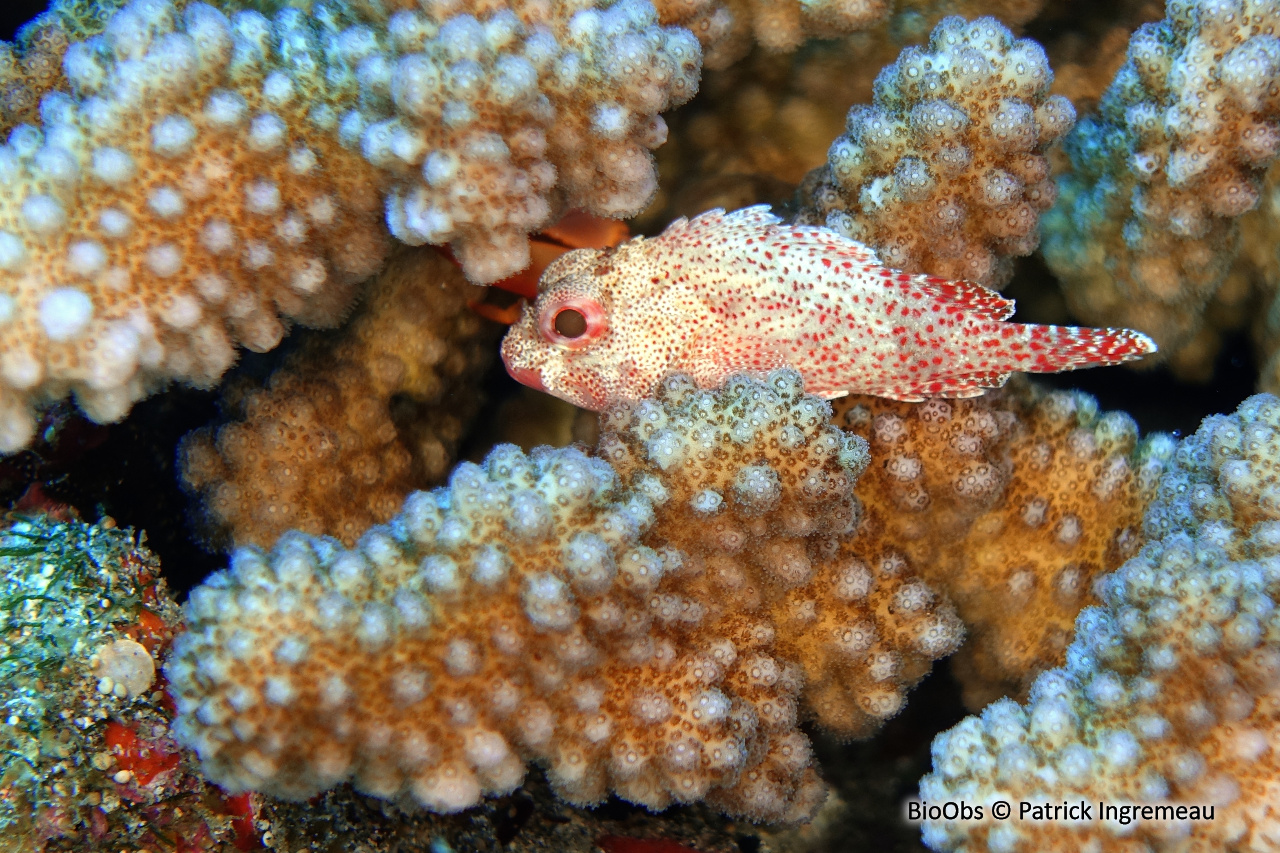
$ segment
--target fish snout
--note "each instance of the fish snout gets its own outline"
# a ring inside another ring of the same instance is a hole
[[[502,359],[509,375],[518,382],[539,391],[547,391],[542,379],[541,372],[537,367],[527,367],[513,363],[510,353],[504,347],[501,353]]]

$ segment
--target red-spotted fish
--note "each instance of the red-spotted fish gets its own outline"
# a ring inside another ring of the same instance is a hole
[[[912,402],[931,397],[970,397],[1003,384],[1013,372],[1053,372],[1125,362],[1155,351],[1154,341],[1138,331],[1009,323],[1015,303],[977,284],[893,271],[880,263],[871,249],[823,227],[787,225],[762,205],[727,213],[719,209],[674,222],[657,238],[634,238],[612,249],[572,251],[548,266],[539,283],[539,294],[502,341],[502,356],[510,374],[518,381],[594,411],[618,399],[635,400],[652,394],[662,377],[673,370],[690,374],[701,388],[716,387],[735,372],[758,376],[787,365],[803,374],[806,392],[830,399],[856,392]]]

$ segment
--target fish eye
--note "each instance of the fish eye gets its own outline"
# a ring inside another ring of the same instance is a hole
[[[566,307],[556,313],[553,323],[553,329],[565,338],[573,339],[578,338],[586,332],[587,326],[587,320],[581,312],[571,307]]]
[[[588,296],[573,295],[540,307],[537,322],[539,331],[544,340],[570,350],[579,350],[590,346],[601,339],[608,330],[608,319],[603,306],[596,300]]]

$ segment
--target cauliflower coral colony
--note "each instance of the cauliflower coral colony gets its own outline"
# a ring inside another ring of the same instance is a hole
[[[0,51],[0,587],[0,848],[7,851],[544,850],[619,853],[841,851],[872,844],[941,851],[1280,850],[1280,399],[1280,240],[1280,9],[1273,0],[1127,0],[1102,10],[1034,0],[360,0],[56,0],[42,13],[12,12]],[[671,373],[651,396],[586,414],[503,383],[496,342],[542,266],[567,247],[604,244],[607,219],[653,234],[677,217],[764,202],[785,218],[865,243],[892,268],[971,281],[1018,296],[1038,321],[1132,326],[1159,341],[1158,357],[1090,380],[1025,382],[960,400],[815,399],[790,369],[732,378],[716,389]]]

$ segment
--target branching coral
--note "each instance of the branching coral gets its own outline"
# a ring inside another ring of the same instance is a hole
[[[0,153],[0,449],[14,450],[30,439],[33,406],[73,391],[92,419],[119,420],[136,400],[170,378],[208,387],[234,359],[233,343],[264,351],[277,344],[289,320],[321,325],[335,322],[349,303],[353,284],[376,270],[386,251],[385,223],[404,242],[450,243],[473,280],[493,281],[528,264],[527,235],[568,204],[615,216],[640,209],[655,189],[649,150],[666,138],[659,112],[695,91],[701,52],[690,32],[657,26],[654,9],[642,0],[625,0],[602,10],[533,3],[488,7],[480,18],[447,8],[376,13],[364,7],[318,4],[308,13],[286,6],[270,19],[252,10],[227,15],[208,5],[136,0],[113,14],[102,33],[67,46],[62,66],[71,92],[51,91],[40,101],[40,124],[16,126]]]
[[[932,33],[928,51],[910,47],[877,77],[873,106],[856,108],[848,115],[847,132],[831,145],[827,165],[811,174],[799,191],[800,222],[826,225],[874,248],[888,267],[993,285],[1004,284],[1011,274],[1011,256],[1029,254],[1036,246],[1038,217],[1056,198],[1044,150],[1071,127],[1075,113],[1067,99],[1047,94],[1052,75],[1042,48],[1028,39],[1017,39],[993,17],[967,22],[957,17],[944,19]]]
[[[1042,0],[925,0],[901,2],[886,0],[704,0],[654,0],[663,23],[675,23],[696,33],[705,50],[707,67],[720,70],[742,58],[755,42],[771,52],[793,51],[813,39],[830,39],[860,32],[875,31],[876,40],[888,40],[899,46],[926,38],[929,30],[947,15],[975,16],[989,14],[1016,28],[1031,19],[1042,5]]]
[[[771,51],[794,51],[808,38],[829,38],[871,28],[887,17],[891,4],[886,0],[780,0],[773,2],[758,0],[726,0],[720,3],[709,0],[656,0],[662,20],[678,23],[696,32],[707,51],[708,67],[723,68],[742,57],[755,41]]]
[[[363,309],[337,338],[312,339],[271,378],[268,388],[232,394],[236,420],[216,430],[201,430],[185,440],[182,451],[184,483],[200,494],[216,537],[238,545],[270,546],[286,530],[338,537],[349,548],[367,527],[390,520],[409,491],[443,481],[466,425],[482,401],[475,388],[485,367],[496,360],[497,327],[481,320],[466,307],[479,288],[468,285],[457,270],[433,249],[408,249],[396,255],[370,285]]]
[[[11,516],[0,523],[0,720],[0,846],[11,853],[135,849],[164,845],[233,853],[237,838],[226,802],[183,762],[167,727],[170,717],[156,681],[157,660],[177,629],[180,612],[158,576],[159,564],[129,533],[100,525]]]
[[[948,606],[895,560],[872,564],[842,556],[841,541],[857,520],[852,484],[867,462],[865,443],[826,425],[827,404],[802,394],[798,375],[783,372],[763,382],[733,380],[720,393],[699,392],[685,376],[668,379],[659,398],[607,413],[597,459],[569,450],[497,448],[482,466],[459,465],[447,489],[413,495],[390,525],[372,528],[351,551],[330,540],[288,533],[270,554],[248,548],[190,598],[188,633],[166,667],[182,717],[176,728],[218,783],[301,799],[349,777],[364,791],[388,798],[404,792],[436,811],[455,811],[520,784],[528,760],[547,764],[550,782],[570,803],[596,803],[609,791],[653,809],[705,797],[726,811],[771,821],[804,819],[821,801],[824,791],[811,766],[808,741],[796,728],[803,690],[841,697],[849,706],[846,729],[864,728],[898,710],[902,690],[959,642],[960,628]]]
[[[1105,94],[1096,113],[1083,119],[1064,144],[1071,168],[1059,178],[1060,200],[1044,221],[1044,257],[1061,281],[1072,311],[1089,322],[1123,324],[1150,333],[1177,368],[1185,360],[1187,372],[1204,375],[1204,364],[1211,362],[1217,336],[1210,329],[1201,335],[1205,306],[1224,279],[1238,246],[1237,217],[1257,205],[1262,173],[1280,149],[1280,91],[1274,84],[1280,69],[1280,8],[1271,0],[1208,0],[1170,4],[1163,22],[1142,26],[1130,42],[1128,59]]]
[[[1233,416],[1213,416],[1177,448],[1174,465],[1163,476],[1143,521],[1148,545],[1098,585],[1100,605],[1081,612],[1064,667],[1040,676],[1025,707],[1005,698],[936,739],[933,772],[921,782],[921,797],[935,801],[963,799],[976,806],[1001,798],[1012,802],[1105,801],[1116,805],[1157,803],[1214,808],[1208,819],[1153,813],[1129,824],[1094,811],[1091,818],[1078,821],[935,822],[924,825],[925,842],[937,850],[1136,849],[1272,849],[1280,840],[1274,795],[1280,723],[1275,690],[1280,681],[1280,567],[1280,506],[1276,484],[1280,459],[1280,399],[1263,394],[1245,401]]]
[[[971,638],[952,665],[964,685],[966,703],[977,708],[1002,695],[1020,695],[1040,672],[1060,664],[1077,612],[1092,601],[1091,581],[1134,553],[1141,544],[1140,518],[1172,446],[1169,437],[1157,434],[1139,442],[1134,421],[1122,412],[1101,413],[1088,395],[1043,391],[1024,381],[1008,389],[977,399],[904,404],[864,397],[837,401],[837,421],[869,440],[874,462],[855,490],[866,508],[866,519],[855,546],[897,547],[931,586],[952,598]]]
[[[687,801],[763,821],[810,817],[823,791],[801,722],[847,737],[867,735],[902,707],[913,684],[969,632],[956,666],[970,703],[1012,695],[942,739],[927,798],[1194,800],[1220,809],[1212,825],[1007,824],[928,825],[925,838],[938,848],[1274,847],[1279,638],[1275,457],[1280,403],[1255,400],[1174,451],[1170,438],[1138,440],[1134,423],[1079,396],[1016,388],[981,399],[908,405],[861,398],[839,402],[837,421],[788,374],[704,393],[673,377],[654,399],[606,412],[595,451],[500,448],[432,493],[401,494],[444,474],[471,409],[484,338],[458,275],[422,249],[393,256],[348,334],[308,342],[266,391],[229,391],[239,421],[187,445],[188,475],[244,549],[190,600],[190,630],[170,662],[181,735],[216,781],[297,798],[271,818],[279,847],[341,846],[383,807],[339,786],[323,805],[308,796],[346,781],[375,796],[452,813],[516,786],[534,763],[566,802],[587,805],[614,793],[653,809]],[[525,236],[572,205],[614,215],[638,209],[655,188],[649,152],[666,134],[659,114],[694,90],[703,46],[717,63],[756,43],[759,60],[712,92],[715,120],[687,123],[686,176],[706,163],[759,177],[773,193],[821,162],[853,90],[829,42],[792,63],[767,52],[851,29],[888,50],[923,34],[946,11],[1032,10],[1037,0],[839,1],[579,0],[313,0],[62,0],[0,58],[0,451],[25,444],[36,408],[71,393],[104,422],[171,380],[212,387],[242,347],[273,348],[292,324],[335,325],[399,241],[451,244],[472,280],[491,279],[524,262]],[[151,663],[176,622],[132,540],[78,525],[35,522],[0,537],[0,816],[28,847],[228,848],[231,816],[176,753]],[[1122,300],[1166,320],[1185,308],[1216,334],[1271,299],[1274,228],[1258,216],[1248,258],[1227,285],[1200,285],[1225,269],[1233,227],[1216,214],[1245,205],[1276,142],[1274,8],[1243,0],[1173,0],[1166,23],[1144,30],[1098,118],[1078,135],[1048,247],[1052,262],[1108,311],[1113,263]],[[1035,220],[1054,194],[1044,163],[1070,112],[1048,93],[1044,56],[991,22],[948,22],[888,70],[802,199],[806,216],[871,243],[889,264],[998,284],[1035,241]],[[484,818],[430,816],[368,833],[369,846],[444,844],[496,831],[514,798],[493,803]],[[1181,367],[1205,361],[1211,335],[1173,318]],[[1275,351],[1278,308],[1255,313],[1260,351]],[[325,810],[350,822],[297,821]]]
[[[599,453],[629,483],[660,468],[670,500],[657,508],[658,520],[650,536],[702,559],[706,579],[693,589],[696,600],[720,602],[728,626],[735,620],[727,613],[750,614],[746,625],[719,629],[742,635],[760,618],[773,625],[780,658],[798,663],[804,674],[806,706],[822,726],[847,736],[868,734],[903,707],[906,691],[926,673],[930,662],[956,649],[962,633],[950,604],[923,583],[892,543],[864,544],[859,534],[860,503],[847,495],[849,472],[824,471],[823,460],[838,449],[843,465],[862,464],[860,441],[824,425],[831,410],[811,397],[794,402],[794,422],[777,430],[778,399],[795,400],[794,374],[782,373],[772,381],[773,393],[762,393],[757,384],[731,379],[724,403],[713,412],[709,396],[680,387],[681,411],[663,413],[653,402],[616,410],[602,416]]]

